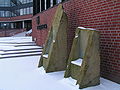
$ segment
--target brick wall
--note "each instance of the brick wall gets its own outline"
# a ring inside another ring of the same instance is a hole
[[[20,33],[26,30],[27,29],[0,29],[0,37],[7,37],[5,36],[9,37],[7,36],[12,36],[16,34]]]
[[[94,28],[100,31],[100,48],[101,54],[100,52],[101,58],[101,76],[103,77],[119,83],[120,83],[120,43],[120,1],[118,0],[69,0],[63,3],[63,4],[66,14],[67,12],[69,26],[68,27],[68,52],[69,54],[70,50],[74,36],[76,26],[81,26],[85,27]],[[32,32],[33,38],[37,38],[37,41],[36,41],[38,45],[43,45],[46,39],[48,31],[50,27],[55,10],[57,6],[51,8],[46,11],[40,13],[33,17],[33,23],[32,21],[33,27],[33,34]],[[37,27],[36,21],[36,17],[39,16],[40,16],[40,23],[43,24],[48,24],[48,28],[43,30],[37,30],[36,25]]]
[[[32,22],[32,27],[33,31],[32,34],[33,38],[37,38],[36,44],[37,43],[39,45],[44,45],[48,32],[48,30],[49,30],[52,23],[52,21],[54,16],[55,10],[56,12],[56,7],[49,9],[48,10],[41,13],[40,14],[40,15],[39,14],[33,17]],[[37,25],[36,18],[37,16],[40,16],[40,22],[39,26],[41,24],[47,24],[48,28],[47,26],[47,29],[37,30],[38,23]]]
[[[0,21],[20,21],[26,19],[24,20],[28,19],[32,19],[32,14],[27,14],[29,15],[25,15],[13,17],[0,17]]]

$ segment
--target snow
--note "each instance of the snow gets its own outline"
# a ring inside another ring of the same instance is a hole
[[[0,50],[8,50],[19,49],[23,49],[32,48],[30,49],[37,48],[42,48],[39,46],[33,46],[36,44],[32,41],[32,37],[1,37],[0,40]],[[25,44],[26,46],[24,46]],[[22,47],[22,45],[23,45],[23,46]],[[28,45],[29,46],[27,46],[27,45]]]
[[[79,90],[78,87],[78,85],[75,85],[76,81],[72,80],[74,79],[68,78],[64,79],[64,73],[63,71],[59,72],[51,73],[45,73],[43,67],[39,68],[37,67],[40,56],[33,56],[29,57],[26,57],[5,59],[1,59],[0,64],[0,90]],[[105,79],[101,78],[101,85],[87,88],[86,88],[82,90],[118,90],[120,89],[120,85],[117,84]]]
[[[43,50],[41,49],[34,49],[36,50],[32,49],[34,50],[25,50],[15,51],[3,52],[5,51],[0,51],[0,54],[4,54],[11,53],[16,53],[29,52],[36,52],[34,51],[38,52]]]
[[[31,43],[32,41],[32,37],[0,37],[0,43],[9,43],[7,42],[12,43]]]
[[[46,74],[43,68],[44,67],[38,68],[37,69],[38,62],[40,58],[40,56],[36,56],[32,57],[16,58],[9,59],[5,59],[0,61],[0,74],[1,72],[0,79],[0,89],[7,90],[57,90],[55,89],[60,90],[69,90],[73,89],[70,87],[66,87],[66,85],[62,84],[61,81],[63,78],[64,71],[63,73],[63,71],[54,73],[50,73]]]
[[[82,64],[83,59],[80,58],[76,60],[71,62],[71,63],[76,65],[81,66]]]
[[[17,37],[26,36],[26,33],[28,32],[24,32],[17,34],[11,37]]]
[[[87,29],[84,27],[77,27],[80,29]]]
[[[34,52],[30,53],[26,53],[20,54],[18,55],[27,55],[31,54],[32,55],[37,54],[41,55],[42,52]],[[4,57],[9,57],[16,56],[19,54],[9,54],[7,55],[2,55],[0,56],[1,58]]]
[[[76,85],[76,80],[75,80],[71,78],[64,78],[64,71],[55,72],[51,73],[45,73],[45,69],[44,71],[43,67],[38,68],[38,64],[40,59],[40,55],[38,56],[34,56],[20,57],[12,58],[0,59],[0,90],[80,90],[78,85]],[[120,90],[120,85],[111,81],[101,78],[100,79],[101,84],[97,86],[86,88],[81,90]],[[10,42],[14,41],[14,43],[18,42],[19,44],[19,40],[22,44],[24,42],[28,42],[28,41],[32,42],[30,38],[32,37],[27,38],[29,37],[17,37],[15,38],[14,36],[14,40],[10,41],[11,37],[4,38],[0,38],[0,42],[4,42],[8,41]],[[0,47],[0,49],[5,49],[7,47],[7,49],[13,49],[14,46],[5,46],[1,48],[2,44]],[[3,51],[0,51],[2,54],[3,52]],[[25,47],[22,48],[26,48],[26,45]],[[8,53],[6,52],[4,52],[4,53]],[[27,39],[29,40],[26,40]]]
[[[100,78],[100,85],[86,88],[82,89],[83,90],[120,90],[120,85],[111,81],[107,80],[103,78]],[[77,85],[76,84],[77,81],[71,78],[66,78],[62,80],[61,79],[61,83],[63,83],[67,86],[71,86],[70,85],[74,87],[74,89],[69,89],[72,90],[78,90],[79,86]],[[80,90],[80,89],[79,88],[79,90]]]
[[[28,31],[27,30],[26,34],[31,34],[32,33],[32,29]]]
[[[93,31],[97,29],[90,28],[86,28],[89,30],[93,30]]]
[[[46,54],[42,56],[45,58],[48,58],[48,54]]]
[[[79,27],[77,28],[81,29],[85,29],[92,30],[96,30],[92,28],[91,28]]]
[[[53,43],[55,43],[55,40],[53,40]]]
[[[75,38],[78,38],[78,35],[75,35]]]

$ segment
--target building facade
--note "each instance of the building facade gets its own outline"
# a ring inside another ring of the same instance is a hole
[[[66,0],[62,2],[62,0],[60,0],[60,3],[62,3],[65,11],[68,17],[68,28],[67,33],[68,51],[68,55],[71,49],[72,43],[75,33],[75,31],[76,27],[81,26],[88,28],[93,28],[99,30],[100,34],[100,47],[101,65],[101,76],[110,80],[120,83],[120,1],[118,0]],[[32,19],[32,23],[33,27],[32,26],[33,31],[32,36],[33,34],[33,40],[35,40],[38,45],[44,46],[45,41],[49,30],[51,26],[51,25],[56,9],[58,2],[59,4],[58,0],[47,0],[48,2],[45,0],[34,0],[34,15]],[[42,24],[47,24],[47,28],[40,30],[37,27],[40,25],[44,25]],[[40,2],[41,3],[36,3],[36,2]]]
[[[34,5],[32,6],[34,7],[33,14],[34,15],[45,10],[46,10],[51,7],[55,6],[55,5],[60,3],[66,0],[33,0],[34,4],[33,2]]]
[[[0,0],[0,27],[1,31],[3,29],[25,29],[30,30],[32,27],[31,23],[33,11],[33,0]]]

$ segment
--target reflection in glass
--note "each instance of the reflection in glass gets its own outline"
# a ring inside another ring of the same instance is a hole
[[[3,11],[2,9],[0,9],[0,17],[12,17],[21,15],[32,14],[33,11],[30,11],[34,9],[33,8],[32,6],[20,8],[21,9],[18,8],[20,5],[30,3],[34,1],[32,0],[0,0],[0,8],[2,8],[4,7]],[[14,10],[13,8],[14,6]]]

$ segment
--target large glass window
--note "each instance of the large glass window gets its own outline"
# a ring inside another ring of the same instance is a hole
[[[30,3],[34,1],[32,0],[18,0],[23,4]]]
[[[39,5],[35,4],[36,5],[37,5],[35,8],[37,7],[40,8],[40,10],[40,12],[44,10],[48,9],[48,8],[53,6],[64,1],[65,0],[40,0],[40,6],[40,7],[39,6]],[[37,1],[33,2],[35,3],[39,2]],[[38,10],[39,10],[39,9],[38,9]]]
[[[10,11],[0,11],[0,17],[10,17],[11,13],[10,15]]]
[[[30,7],[30,14],[34,13],[33,12],[33,7]]]
[[[51,6],[50,2],[51,4],[51,0],[47,0],[46,5],[46,9],[47,9]]]
[[[4,11],[0,11],[0,17],[4,17]]]
[[[10,0],[0,0],[0,7],[10,7]]]
[[[3,23],[5,22],[1,23],[0,24],[0,29],[5,29],[10,28],[10,23],[7,22]]]
[[[10,7],[10,0],[4,0],[4,3],[5,7]]]
[[[33,15],[34,15],[47,9],[55,5],[64,1],[66,0],[33,0],[33,12],[34,10]]]
[[[11,17],[16,16],[29,14],[32,14],[33,12],[33,8],[31,2],[33,2],[33,0],[0,0],[0,9],[2,7],[6,7],[4,9],[0,11],[0,17],[10,17],[13,16]],[[29,7],[25,6],[28,4],[26,3],[30,3],[31,6],[27,6]],[[22,6],[24,7],[21,7],[22,4],[27,4]]]
[[[27,14],[31,13],[30,12],[30,8],[28,6],[27,10]]]
[[[41,11],[45,10],[45,0],[41,0]],[[40,7],[39,6],[39,8],[40,8]]]
[[[59,3],[63,0],[57,0],[57,3]]]
[[[26,8],[20,9],[20,13],[19,11],[20,15],[32,14],[33,12],[33,7],[30,7]]]
[[[23,15],[23,9],[20,9],[20,15]]]

